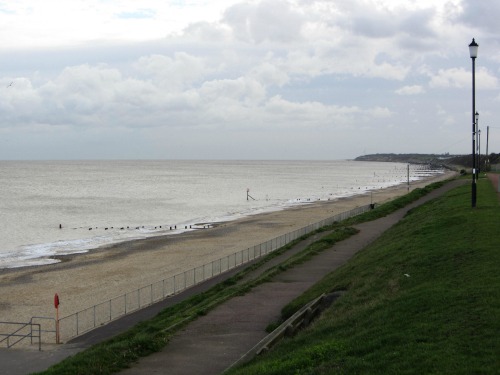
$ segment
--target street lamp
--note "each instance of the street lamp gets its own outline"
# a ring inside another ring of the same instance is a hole
[[[469,44],[469,48],[470,56],[472,60],[472,190],[472,195],[471,199],[472,207],[476,207],[476,171],[475,148],[475,129],[476,125],[475,96],[475,59],[477,58],[478,50],[478,45],[473,38],[471,44]]]

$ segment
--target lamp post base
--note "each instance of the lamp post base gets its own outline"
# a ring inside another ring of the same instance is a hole
[[[474,181],[472,184],[472,208],[476,207],[476,184]]]

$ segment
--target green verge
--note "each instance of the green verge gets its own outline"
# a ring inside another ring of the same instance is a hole
[[[309,327],[293,338],[285,340],[270,352],[237,369],[230,371],[230,375],[269,374],[489,374],[500,374],[500,278],[498,270],[500,263],[500,213],[498,196],[487,180],[479,180],[478,185],[478,205],[474,210],[470,206],[470,184],[454,189],[442,197],[410,211],[404,219],[371,245],[356,255],[348,264],[329,275],[300,298],[301,301],[311,300],[322,293],[343,290],[348,291]]]
[[[140,358],[160,350],[166,345],[173,334],[189,322],[206,313],[219,304],[236,295],[242,295],[255,286],[270,279],[275,275],[297,264],[305,261],[315,254],[332,246],[335,242],[340,241],[356,233],[349,225],[375,219],[386,215],[416,200],[434,189],[442,186],[444,182],[438,182],[421,189],[416,189],[404,196],[379,206],[376,209],[346,221],[322,228],[308,235],[304,236],[267,256],[253,265],[246,268],[235,276],[202,293],[164,310],[153,319],[140,323],[126,332],[74,355],[53,366],[40,374],[52,375],[59,374],[112,374],[129,367]],[[240,282],[245,276],[262,266],[271,259],[282,254],[311,235],[322,232],[326,234],[320,240],[310,245],[303,251],[277,266],[271,268],[255,279],[249,282]],[[296,306],[292,308],[296,310],[301,306]],[[293,314],[292,309],[288,310]]]

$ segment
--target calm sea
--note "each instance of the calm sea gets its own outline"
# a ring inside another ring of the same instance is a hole
[[[329,200],[403,183],[407,180],[407,164],[346,161],[34,161],[0,161],[0,269],[53,263],[56,255],[79,253],[108,244],[137,238],[182,232],[186,226],[232,219],[265,211],[278,210],[294,205],[320,200]],[[410,177],[412,181],[434,172],[410,165]]]

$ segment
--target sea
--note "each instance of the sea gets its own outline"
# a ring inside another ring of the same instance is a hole
[[[104,246],[125,241],[169,234],[173,235],[217,223],[260,213],[285,209],[289,207],[336,199],[359,194],[367,194],[371,191],[418,180],[444,171],[430,169],[424,166],[385,162],[370,162],[347,160],[319,161],[198,161],[150,160],[116,161],[0,161],[0,269],[49,264],[59,261],[56,256],[82,253]]]

